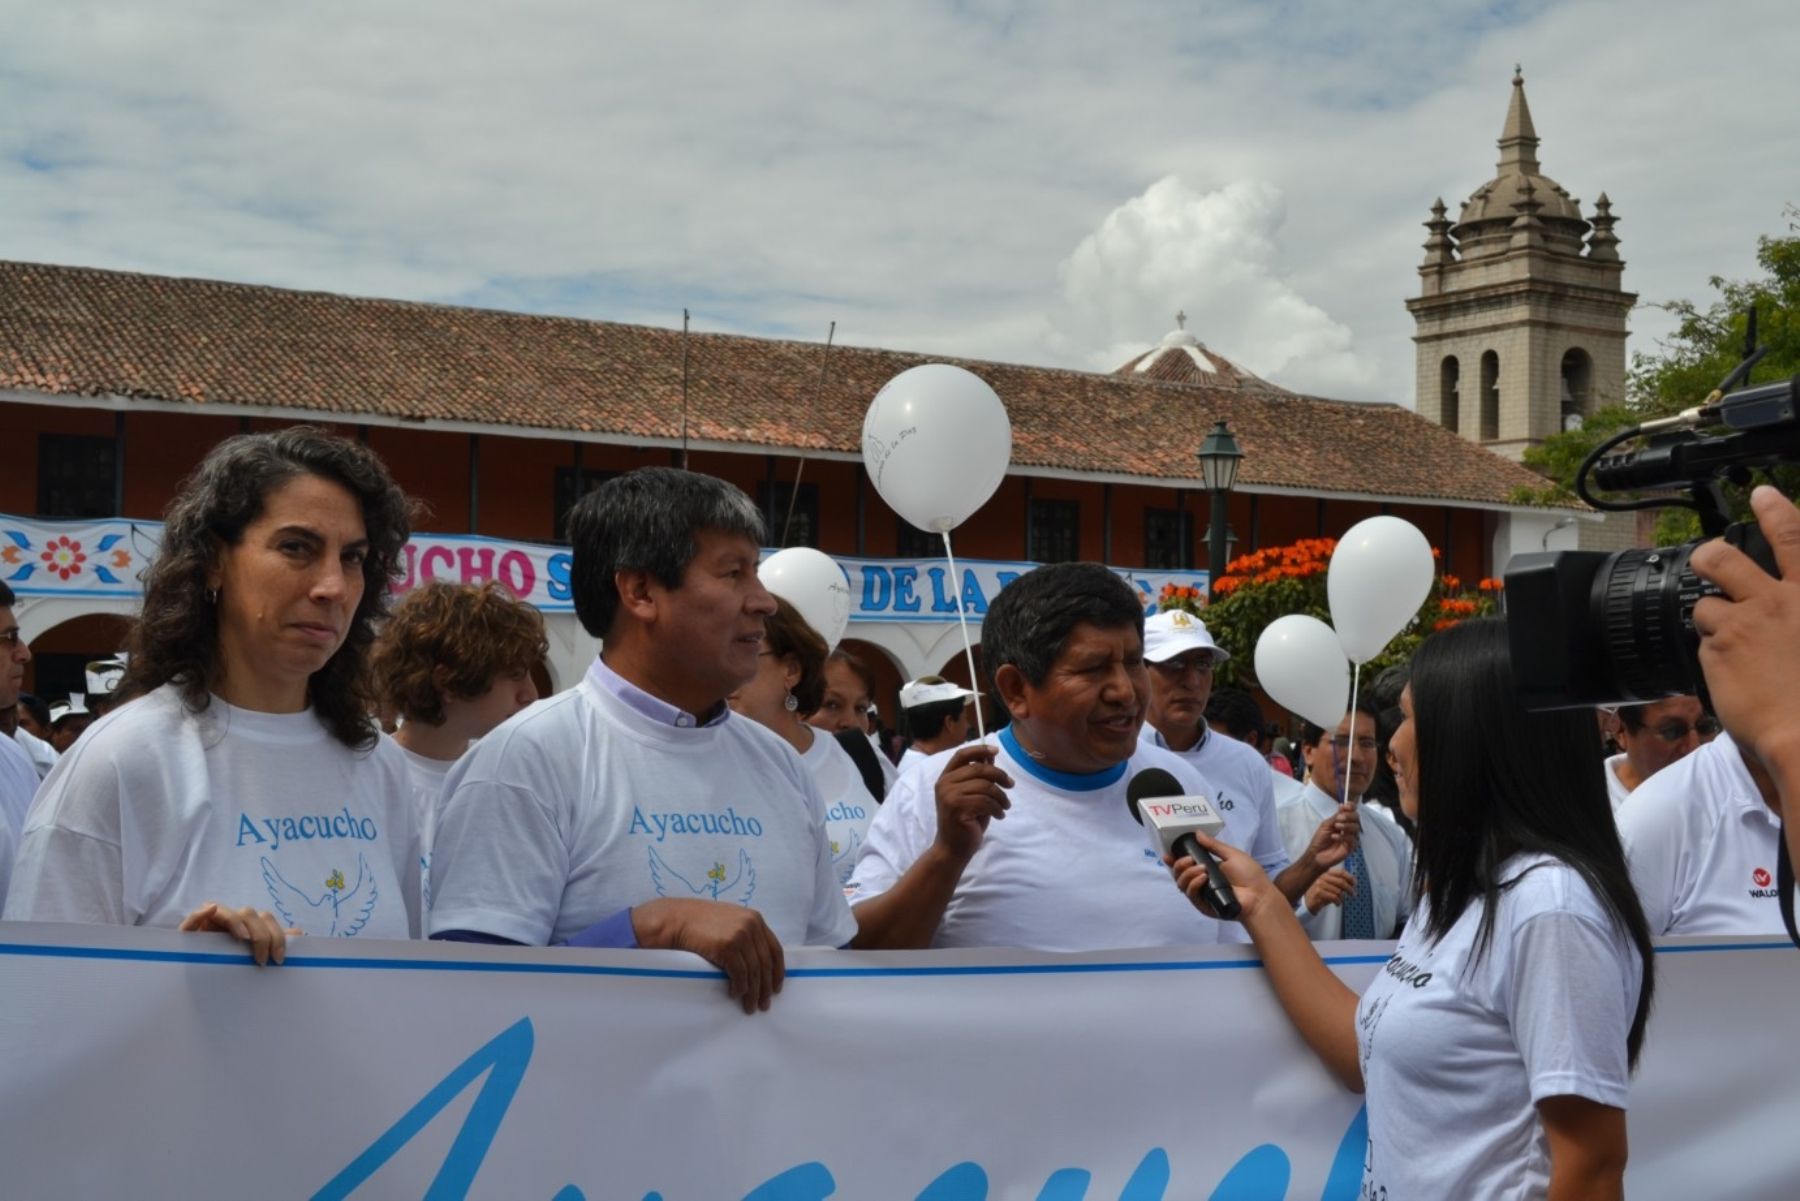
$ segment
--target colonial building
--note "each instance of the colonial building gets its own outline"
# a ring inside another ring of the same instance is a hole
[[[976,582],[941,579],[940,544],[895,517],[872,488],[860,463],[861,425],[869,399],[919,355],[450,307],[41,264],[0,263],[0,428],[8,467],[0,476],[1,551],[46,694],[70,687],[83,659],[118,646],[141,553],[180,480],[221,437],[308,420],[365,440],[427,509],[408,577],[500,578],[546,610],[553,648],[541,685],[567,687],[595,648],[570,613],[557,542],[563,514],[586,488],[633,466],[683,463],[735,482],[766,508],[773,542],[816,545],[844,562],[856,592],[849,641],[875,662],[886,698],[901,679],[932,670],[965,680],[954,598],[983,595],[1031,563],[1086,558],[1114,564],[1150,594],[1166,572],[1202,585],[1207,503],[1194,453],[1215,421],[1226,420],[1246,455],[1227,515],[1238,550],[1333,534],[1381,511],[1414,521],[1465,580],[1495,573],[1515,551],[1567,542],[1569,513],[1516,506],[1511,493],[1538,477],[1398,405],[1343,402],[1288,393],[1230,364],[1181,328],[1113,375],[966,361],[1004,400],[1014,429],[1013,458],[997,495],[954,536]],[[45,542],[58,537],[71,576],[46,576]],[[57,520],[94,524],[84,550]]]

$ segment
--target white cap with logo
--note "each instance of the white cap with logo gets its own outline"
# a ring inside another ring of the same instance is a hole
[[[943,680],[939,677],[922,677],[904,684],[899,692],[899,702],[902,709],[909,709],[940,702],[974,698],[977,694],[973,691]]]
[[[101,697],[108,696],[117,690],[126,669],[126,655],[121,653],[113,658],[91,661],[85,667],[87,695]]]
[[[1165,662],[1191,650],[1204,650],[1212,652],[1215,661],[1223,662],[1231,656],[1214,642],[1203,621],[1184,610],[1174,609],[1160,612],[1147,619],[1145,624],[1144,645],[1145,658],[1152,663]]]

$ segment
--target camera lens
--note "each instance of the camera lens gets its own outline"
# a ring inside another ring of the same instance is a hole
[[[1680,546],[1620,551],[1609,558],[1596,573],[1591,597],[1590,630],[1598,633],[1603,641],[1602,657],[1621,700],[1649,701],[1670,695],[1692,692],[1699,677],[1698,636],[1692,625],[1692,610],[1699,599],[1717,590],[1698,579],[1689,566],[1689,558],[1698,541]]]

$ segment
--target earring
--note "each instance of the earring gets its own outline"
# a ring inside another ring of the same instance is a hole
[[[219,592],[218,588],[214,587],[205,590],[204,594],[206,600],[209,605],[216,605]]]
[[[788,691],[784,700],[784,708],[787,712],[792,713],[797,712],[798,706],[798,701],[791,691]]]

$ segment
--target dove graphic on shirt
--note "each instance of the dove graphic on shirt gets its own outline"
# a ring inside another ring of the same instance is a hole
[[[358,853],[358,876],[354,885],[346,889],[343,871],[335,868],[325,880],[325,891],[316,900],[301,888],[286,880],[267,857],[260,858],[262,874],[277,913],[286,925],[299,928],[310,934],[347,937],[355,936],[366,925],[379,895],[377,886],[364,855]],[[352,904],[366,887],[367,891],[357,907]],[[319,927],[327,923],[329,927],[321,931]]]
[[[831,859],[841,882],[848,883],[855,862],[857,849],[861,843],[858,832],[853,829],[849,833],[848,843],[841,844],[834,839],[830,842]]]
[[[648,851],[651,880],[658,896],[669,896],[672,884],[679,884],[685,893],[677,891],[676,896],[691,896],[748,906],[755,890],[756,874],[747,851],[740,850],[736,874],[727,879],[727,869],[723,863],[715,861],[706,872],[703,883],[695,885],[665,862],[653,847]]]

